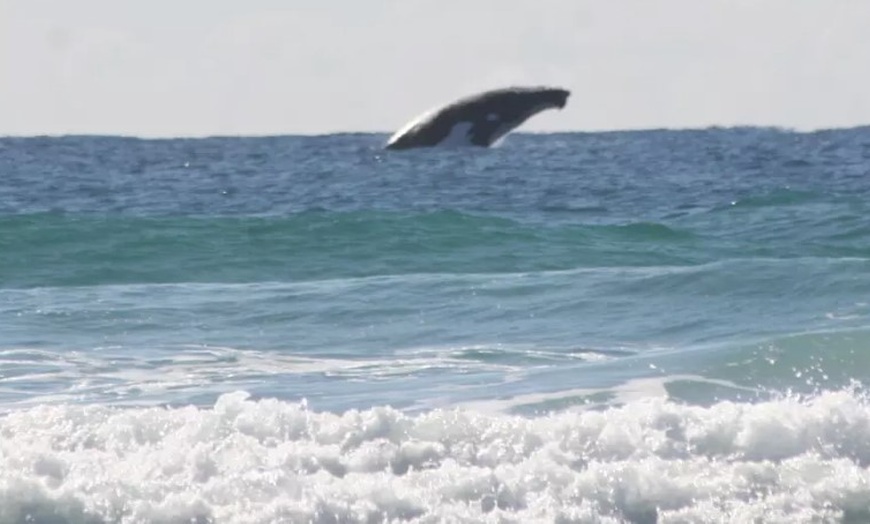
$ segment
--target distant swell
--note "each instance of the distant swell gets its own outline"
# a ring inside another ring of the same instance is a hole
[[[8,275],[5,286],[16,287],[138,283],[292,281],[332,277],[349,277],[432,272],[477,273],[558,270],[582,267],[686,264],[694,257],[679,252],[679,244],[691,240],[692,235],[655,222],[620,225],[567,225],[540,227],[507,219],[443,211],[426,213],[353,212],[349,213],[308,212],[282,217],[112,217],[39,214],[0,217],[0,237],[5,237],[7,246],[0,255],[0,274]]]

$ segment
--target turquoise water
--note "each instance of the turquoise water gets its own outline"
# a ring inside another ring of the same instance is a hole
[[[457,521],[576,522],[864,521],[870,504],[867,383],[870,366],[870,127],[807,133],[750,128],[510,136],[499,148],[382,152],[383,135],[145,140],[108,137],[0,138],[0,464],[0,520],[14,522],[28,514],[45,522],[304,522]]]

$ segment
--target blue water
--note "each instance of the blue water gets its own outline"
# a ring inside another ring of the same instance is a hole
[[[864,521],[870,517],[870,447],[865,443],[870,421],[870,285],[870,127],[802,133],[772,129],[734,129],[511,135],[496,149],[381,150],[386,135],[142,140],[112,137],[0,138],[0,501],[0,521],[73,522],[440,522],[736,522]]]

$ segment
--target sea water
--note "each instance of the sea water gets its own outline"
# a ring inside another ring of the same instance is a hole
[[[870,522],[870,281],[870,128],[801,132],[755,128],[600,133],[514,134],[494,149],[456,148],[383,151],[383,134],[146,140],[115,137],[0,138],[0,522],[80,523],[465,522]]]

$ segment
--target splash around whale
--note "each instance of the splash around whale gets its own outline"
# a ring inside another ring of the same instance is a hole
[[[469,146],[488,147],[538,113],[548,109],[564,109],[571,91],[553,87],[507,87],[483,92],[462,98],[418,116],[392,135],[385,145],[386,149],[398,150],[423,147],[444,146]]]

